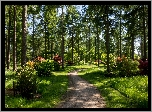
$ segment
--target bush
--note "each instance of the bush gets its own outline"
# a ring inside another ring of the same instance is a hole
[[[50,73],[53,71],[54,63],[53,65],[53,60],[45,60],[47,61],[40,62],[36,62],[34,66],[35,69],[38,76],[49,76],[53,73]]]
[[[137,75],[139,72],[139,67],[138,69],[139,64],[138,61],[135,60],[134,62],[132,59],[128,59],[125,57],[121,59],[119,59],[117,60],[115,66],[110,69],[112,69],[112,73],[116,75],[117,76],[122,76],[122,77],[126,76],[130,76]]]
[[[16,89],[18,92],[19,90],[19,92],[23,98],[27,98],[28,99],[33,98],[33,95],[36,93],[37,89],[37,81],[36,83],[37,78],[35,74],[35,70],[29,67],[24,67],[23,69],[19,70],[16,72],[17,78],[17,85],[14,87],[17,87],[13,89]]]
[[[146,60],[143,59],[138,61],[139,62],[139,66],[138,67],[140,70],[140,74],[144,75],[148,75],[148,60],[144,59]]]
[[[60,64],[58,62],[54,61],[54,71],[59,71],[60,69]]]

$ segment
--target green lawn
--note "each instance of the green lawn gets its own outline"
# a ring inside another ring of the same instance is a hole
[[[24,99],[21,97],[20,96],[16,97],[5,95],[5,107],[8,108],[52,108],[57,105],[60,101],[63,94],[65,94],[66,91],[68,86],[68,82],[67,71],[62,71],[58,72],[53,72],[53,75],[50,77],[44,77],[38,78],[39,82],[38,87],[38,94],[39,92],[42,96],[42,97],[38,99],[28,100]],[[5,88],[12,88],[12,83],[15,78],[12,74],[14,73],[10,71],[8,72],[9,71],[5,72],[6,79],[5,84]]]
[[[114,78],[110,78],[103,76],[103,73],[104,69],[102,68],[92,68],[94,69],[89,69],[85,71],[78,73],[79,75],[80,76],[96,86],[99,90],[101,93],[101,94],[105,99],[107,106],[107,108],[148,108],[148,77],[146,76],[139,76],[120,78],[121,77]]]
[[[84,65],[82,66],[72,66],[66,67],[64,71],[53,72],[53,75],[50,77],[44,77],[38,78],[39,82],[38,87],[38,91],[42,96],[42,97],[38,99],[28,100],[24,99],[20,96],[16,97],[5,95],[5,107],[8,108],[54,108],[61,100],[62,95],[65,94],[66,91],[68,87],[68,80],[67,73],[76,69],[83,69],[82,71],[78,72],[79,76],[85,79],[96,86],[99,90],[100,91],[102,96],[104,97],[106,102],[107,108],[148,108],[148,77],[146,76],[139,76],[129,77],[119,78],[121,77],[113,78],[104,77],[103,72],[105,69],[101,66],[99,69],[97,66],[93,65],[87,66],[89,65]],[[5,83],[5,88],[12,88],[12,83],[15,78],[12,71],[6,71],[5,74],[6,78]]]

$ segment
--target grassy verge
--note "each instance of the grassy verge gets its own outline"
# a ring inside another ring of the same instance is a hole
[[[10,95],[5,95],[5,107],[8,108],[52,108],[57,105],[60,101],[62,96],[66,91],[68,87],[68,82],[67,71],[62,71],[58,72],[53,72],[53,75],[49,77],[40,77],[38,78],[39,82],[38,87],[38,93],[42,94],[41,95],[41,98],[30,100],[23,99],[23,98],[19,96],[15,97],[14,97]],[[12,85],[14,79],[15,81],[15,76],[13,76],[13,72],[11,71],[6,71],[5,74],[6,79],[5,82],[5,88],[12,88]]]
[[[78,73],[79,75],[80,76],[96,86],[99,90],[101,93],[101,94],[105,99],[107,106],[107,108],[148,108],[148,77],[146,76],[142,76],[126,77],[122,78],[118,77],[116,78],[112,78],[104,77],[103,74],[104,69],[100,68],[94,68]]]

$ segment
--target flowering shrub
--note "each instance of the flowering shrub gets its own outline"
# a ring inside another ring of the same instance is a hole
[[[37,89],[37,81],[36,83],[37,78],[35,74],[35,70],[29,67],[26,67],[22,68],[23,69],[17,71],[16,73],[17,79],[17,85],[14,87],[16,87],[15,89],[20,92],[20,93],[23,98],[26,98],[29,99],[34,97],[32,96],[36,93]]]
[[[115,67],[112,67],[111,69],[112,73],[116,76],[132,76],[137,74],[139,70],[138,65],[139,67],[139,62],[137,60],[133,61],[134,60],[125,57],[121,58],[119,56],[116,60]]]
[[[140,69],[140,73],[143,75],[148,75],[148,60],[146,59],[147,60],[141,59],[143,60],[139,60],[140,65],[137,67]]]
[[[51,60],[46,60],[42,62],[36,62],[34,66],[35,69],[38,76],[49,76],[53,73],[50,73],[53,71],[54,63],[53,62],[55,61]]]

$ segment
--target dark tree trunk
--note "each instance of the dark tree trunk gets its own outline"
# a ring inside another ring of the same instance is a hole
[[[145,17],[144,4],[143,7],[143,28],[144,40],[144,56],[145,60],[147,57],[147,53],[145,52],[147,52],[146,41],[145,26]]]
[[[90,48],[91,44],[90,33],[90,24],[89,26],[89,47],[88,45],[89,49],[89,62],[90,60]]]
[[[44,26],[45,34],[45,54],[44,52],[45,56],[45,59],[47,59],[47,56],[46,51],[47,51],[46,44],[47,39],[46,35],[47,37],[46,32],[46,21]]]
[[[134,61],[134,36],[135,35],[131,34],[131,40],[132,38],[131,43],[131,49],[132,53],[130,54],[132,54],[132,58]]]
[[[23,6],[22,19],[22,53],[21,58],[22,56],[21,61],[21,66],[23,67],[26,63],[26,40],[27,26],[26,22],[27,16],[27,5],[23,5],[22,8]]]
[[[16,6],[14,4],[14,33],[13,46],[13,71],[17,69],[16,60]]]
[[[32,58],[34,58],[35,45],[34,44],[34,38],[35,34],[34,27],[35,22],[34,21],[34,13],[33,16],[33,37],[32,35],[33,39],[32,40],[33,44],[32,42],[33,46]]]
[[[120,12],[120,46],[119,44],[120,48],[120,58],[122,56],[121,51],[121,10]]]
[[[73,36],[74,30],[72,26],[72,64],[73,62],[73,54],[74,42],[74,37]]]
[[[63,28],[64,30],[63,23],[63,6],[62,9],[62,47],[61,51],[62,55],[61,53],[62,57],[62,69],[64,69],[64,34],[63,36],[64,33]]]
[[[9,69],[10,63],[10,39],[11,33],[10,35],[11,23],[11,15],[12,5],[10,5],[9,10],[9,23],[8,32],[7,45],[6,54],[6,58],[7,62],[6,60],[7,65],[7,69]]]
[[[107,27],[106,38],[106,42],[107,56],[107,72],[110,73],[109,59],[109,55],[110,51],[109,46],[109,25],[108,14],[109,6],[106,6],[107,8],[106,7],[107,11]]]

